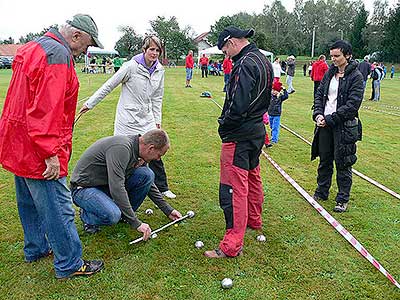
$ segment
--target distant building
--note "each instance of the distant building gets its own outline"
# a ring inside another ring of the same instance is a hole
[[[212,45],[207,39],[209,32],[206,32],[201,34],[194,39],[194,44],[196,45],[197,49],[197,55],[202,50],[212,47]]]
[[[0,44],[0,57],[6,57],[13,58],[15,55],[18,49],[19,48],[23,46],[24,45],[18,44]]]

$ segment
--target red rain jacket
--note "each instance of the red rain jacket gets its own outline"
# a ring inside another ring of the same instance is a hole
[[[18,176],[36,179],[45,179],[42,175],[46,168],[45,159],[57,155],[60,162],[60,178],[68,175],[68,163],[72,149],[72,130],[75,114],[79,85],[70,48],[67,43],[57,30],[51,30],[37,40],[28,43],[19,49],[14,59],[12,67],[13,73],[7,94],[0,122],[0,162],[4,168]]]
[[[186,68],[193,68],[194,66],[194,60],[192,55],[187,55],[186,60],[186,64],[185,62]]]
[[[328,66],[325,61],[319,60],[317,60],[317,61],[313,63],[310,76],[313,81],[322,81],[323,77],[325,73],[328,69]]]

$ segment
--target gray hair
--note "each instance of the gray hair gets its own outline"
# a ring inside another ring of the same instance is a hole
[[[74,32],[78,31],[79,32],[84,35],[86,35],[92,38],[89,34],[75,27],[74,27],[67,23],[66,23],[62,25],[61,24],[59,31],[65,38],[71,38]]]
[[[171,144],[170,143],[169,137],[167,133],[163,130],[159,129],[154,129],[147,132],[142,136],[144,144],[149,145],[149,144],[154,145],[155,149],[161,149],[167,145]]]
[[[160,52],[161,55],[162,51],[162,47],[161,42],[159,38],[153,35],[148,35],[150,36],[146,36],[143,41],[142,49],[145,51],[149,48],[152,42],[159,48]]]

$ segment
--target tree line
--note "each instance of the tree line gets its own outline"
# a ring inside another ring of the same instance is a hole
[[[275,0],[269,5],[265,5],[262,12],[258,14],[239,13],[229,16],[223,16],[210,27],[210,32],[208,39],[212,44],[216,44],[218,35],[226,26],[233,25],[243,28],[253,27],[256,33],[253,40],[259,48],[265,49],[278,54],[289,54],[307,56],[311,56],[313,40],[313,33],[315,37],[314,50],[314,56],[321,54],[328,54],[330,45],[338,39],[346,39],[352,44],[354,56],[359,59],[367,55],[374,54],[376,60],[382,60],[400,62],[400,0],[394,7],[390,7],[387,0],[374,0],[373,11],[367,11],[362,0],[295,0],[295,7],[291,13],[284,7],[280,0]],[[187,54],[188,50],[196,50],[193,42],[195,35],[193,29],[189,26],[181,28],[175,15],[168,18],[159,16],[150,21],[150,30],[148,34],[155,34],[161,39],[163,47],[163,58],[177,60]],[[121,56],[130,58],[141,51],[141,45],[144,37],[136,32],[132,26],[120,26],[121,37],[116,43],[115,48]],[[48,28],[39,33],[30,33],[20,38],[18,43],[25,43],[43,34]],[[15,41],[10,38],[0,43],[10,43]]]

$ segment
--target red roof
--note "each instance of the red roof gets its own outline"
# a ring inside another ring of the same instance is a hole
[[[16,53],[18,48],[22,47],[24,45],[18,44],[0,44],[0,56],[15,56]]]
[[[206,38],[209,33],[210,32],[205,32],[201,34],[193,40],[195,41],[193,42],[198,43],[203,40],[206,40]]]

